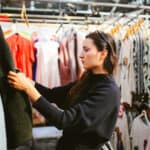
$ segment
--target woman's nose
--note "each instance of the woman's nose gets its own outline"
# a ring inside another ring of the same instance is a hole
[[[83,58],[83,52],[81,52],[79,56],[81,58]]]

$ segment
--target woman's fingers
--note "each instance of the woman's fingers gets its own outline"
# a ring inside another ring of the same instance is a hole
[[[8,82],[11,83],[15,82],[16,81],[16,77],[12,76],[13,75],[8,75],[7,79],[8,77]]]
[[[11,87],[16,88],[16,82],[18,79],[17,78],[17,74],[15,72],[9,71],[7,78],[8,76],[8,82]]]
[[[8,75],[8,80],[13,81],[15,81],[16,78],[10,75]]]
[[[8,76],[7,76],[9,80],[15,80],[15,79],[17,76],[17,74],[11,71],[9,71]]]
[[[15,76],[13,77],[17,76],[17,73],[13,72],[14,71],[9,71],[8,74],[10,76]]]
[[[8,78],[8,82],[10,86],[15,88],[16,83],[15,80],[9,79]]]
[[[8,78],[8,83],[11,84],[15,83],[14,82],[13,80],[9,79]]]

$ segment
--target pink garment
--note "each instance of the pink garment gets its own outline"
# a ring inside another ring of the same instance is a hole
[[[64,38],[61,43],[59,49],[59,65],[60,75],[61,85],[64,85],[70,82],[71,80],[71,72],[69,64],[69,57],[68,53],[67,40],[68,39]]]
[[[81,62],[80,57],[79,57],[82,50],[82,47],[84,36],[76,32],[72,32],[68,37],[68,44],[69,56],[69,60],[71,72],[71,77],[72,81],[73,81],[79,78],[81,74],[83,71],[82,65]]]

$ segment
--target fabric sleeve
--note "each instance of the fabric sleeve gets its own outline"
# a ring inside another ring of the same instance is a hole
[[[40,97],[38,101],[32,105],[42,113],[50,123],[60,129],[64,129],[68,127],[78,126],[80,128],[90,130],[99,130],[96,132],[100,132],[100,134],[109,133],[111,133],[107,130],[112,130],[113,126],[114,126],[114,122],[116,122],[117,114],[119,106],[119,102],[117,105],[116,100],[117,99],[118,99],[116,92],[114,92],[114,90],[108,88],[102,88],[98,87],[94,92],[89,93],[88,99],[85,100],[76,104],[68,109],[63,111],[55,107],[48,102],[44,97]]]
[[[60,107],[62,107],[64,105],[67,95],[69,91],[73,86],[73,84],[74,86],[76,82],[72,82],[64,86],[52,88],[52,89],[46,87],[41,85],[42,84],[36,83],[35,84],[35,88],[39,91],[42,96],[46,98],[49,102],[55,103]]]

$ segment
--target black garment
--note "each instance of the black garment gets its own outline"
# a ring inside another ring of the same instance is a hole
[[[7,149],[10,150],[45,150],[45,146],[44,148],[41,143],[39,143],[34,139],[32,139],[30,140],[15,148]],[[39,147],[39,145],[40,145],[40,146]]]
[[[14,71],[14,65],[10,51],[8,46],[4,38],[3,33],[1,27],[0,29],[0,91],[4,108],[4,112],[6,121],[6,125],[7,139],[8,148],[14,148],[18,146],[23,144],[32,139],[32,117],[31,106],[28,99],[27,95],[24,93],[16,90],[10,87],[7,82],[7,76],[9,71],[12,70]]]
[[[116,121],[119,108],[120,100],[120,92],[114,80],[113,76],[109,75],[98,74],[96,75],[92,75],[88,90],[82,94],[79,101],[73,106],[63,111],[57,108],[52,105],[47,100],[51,102],[56,102],[57,105],[62,108],[64,107],[66,96],[71,87],[75,84],[72,83],[63,87],[58,87],[53,89],[49,89],[45,88],[38,84],[35,85],[35,86],[43,96],[41,96],[37,102],[32,105],[37,109],[49,120],[50,124],[55,126],[60,129],[63,129],[63,135],[59,142],[58,141],[57,150],[74,150],[77,144],[87,145],[92,148],[96,147],[98,145],[102,145],[109,140],[111,136],[115,126]]]
[[[12,149],[7,149],[10,150],[36,150],[32,148],[33,146],[33,141],[31,140],[25,143],[24,144]]]

